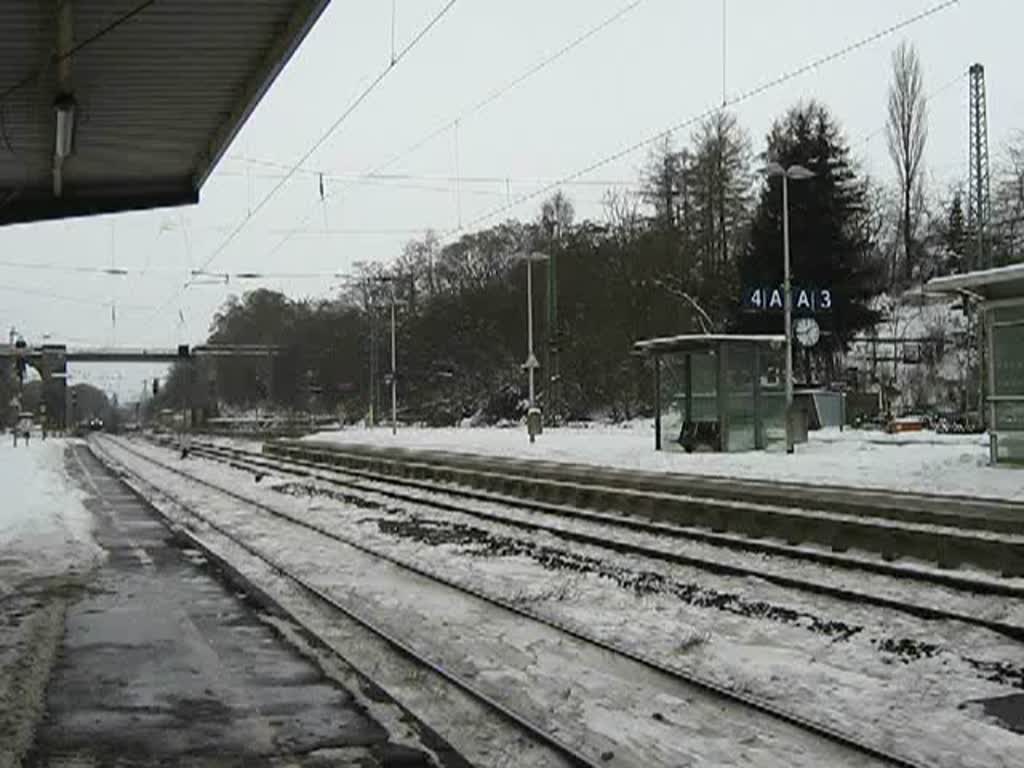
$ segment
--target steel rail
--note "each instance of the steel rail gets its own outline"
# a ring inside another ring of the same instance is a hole
[[[955,621],[992,631],[1018,641],[1024,640],[1024,627],[956,611],[909,602],[861,591],[680,553],[667,551],[538,522],[516,519],[474,508],[385,489],[374,488],[321,474],[287,468],[284,464],[291,463],[314,467],[339,475],[372,475],[372,482],[408,486],[433,493],[454,496],[463,495],[489,503],[508,504],[551,516],[572,516],[603,525],[617,526],[653,535],[670,535],[679,538],[690,538],[690,532],[675,527],[559,507],[555,509],[543,503],[500,496],[360,471],[340,470],[330,465],[277,457],[270,460],[247,452],[215,446],[193,445],[193,451],[218,461],[235,462],[236,468],[251,472],[254,467],[279,471],[328,483],[333,485],[462,514],[527,530],[548,533],[576,542],[607,548],[624,554],[635,554],[728,576],[753,577],[784,587],[797,589],[860,604],[868,604],[930,620]],[[917,570],[902,569],[896,572],[882,571],[883,575],[899,578],[921,578]],[[871,570],[860,559],[843,558],[845,568]],[[787,548],[781,556],[799,559],[800,554]],[[985,593],[974,582],[970,582],[970,591]],[[238,463],[242,455],[250,467]],[[1012,591],[1011,596],[1022,598],[1024,594]],[[993,587],[1003,588],[1009,585],[993,583]],[[224,456],[225,451],[234,455],[231,459]]]
[[[741,705],[851,750],[901,768],[921,768],[922,764],[890,753],[831,727],[790,712],[751,695],[735,691],[683,668],[669,665],[644,654],[601,639],[578,627],[558,620],[549,618],[449,579],[441,575],[388,554],[382,553],[323,527],[281,511],[257,500],[163,463],[119,441],[121,449],[147,462],[235,499],[273,516],[280,518],[410,571],[418,575],[441,583],[486,602],[554,629],[606,651],[627,658],[664,675],[735,704]]]
[[[337,610],[382,639],[405,656],[427,668],[522,729],[546,746],[566,758],[571,765],[583,768],[605,768],[603,763],[587,756],[531,720],[515,712],[465,679],[431,659],[391,632],[360,613],[343,604],[324,590],[313,584],[276,558],[261,551],[173,494],[144,479],[141,475],[125,468],[123,470],[171,501],[178,507],[264,563],[326,604]],[[161,463],[137,451],[119,443],[121,449],[168,471],[267,512],[272,510],[244,496]],[[105,460],[90,441],[90,447],[99,460],[108,466],[115,461],[108,453]],[[218,559],[223,559],[205,546],[204,550]],[[150,506],[163,515],[151,501]]]

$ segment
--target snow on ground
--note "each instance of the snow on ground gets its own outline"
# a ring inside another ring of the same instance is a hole
[[[723,454],[655,452],[653,422],[645,419],[620,425],[584,425],[545,430],[531,446],[524,428],[400,428],[395,436],[386,428],[367,429],[360,427],[319,433],[305,439],[325,439],[345,445],[365,445],[437,450],[559,462],[591,464],[636,470],[693,474],[927,493],[1024,500],[1024,470],[988,466],[989,452],[987,435],[941,435],[931,432],[890,435],[872,431],[827,429],[811,433],[809,443],[798,446],[795,457],[776,451]]]
[[[91,536],[91,515],[82,502],[85,496],[64,470],[65,441],[32,439],[31,444],[14,447],[5,433],[0,438],[0,768],[18,766],[31,743],[34,724],[41,715],[45,688],[64,628],[64,614],[69,595],[67,589],[98,562],[102,552]]]
[[[855,605],[746,578],[719,576],[690,568],[565,542],[549,534],[532,534],[466,516],[388,500],[371,493],[349,492],[341,499],[302,493],[303,484],[266,478],[256,487],[251,477],[223,465],[193,458],[184,465],[192,472],[382,551],[556,618],[574,622],[612,642],[633,648],[776,702],[785,708],[853,733],[867,734],[929,764],[968,766],[1011,765],[1022,738],[989,722],[972,701],[1019,692],[1024,661],[1019,645],[989,632],[946,622],[927,622],[887,610]],[[251,514],[245,518],[253,534],[266,538],[266,522]],[[167,461],[171,453],[136,444],[138,448]],[[177,479],[175,492],[187,492],[191,483]],[[271,492],[292,489],[294,498]],[[273,547],[289,548],[284,538]]]
[[[0,444],[0,571],[0,598],[30,580],[79,573],[93,565],[101,551],[91,536],[91,513],[83,506],[84,493],[64,471],[65,440],[42,441],[36,435],[27,447],[21,442],[16,449],[5,434]]]

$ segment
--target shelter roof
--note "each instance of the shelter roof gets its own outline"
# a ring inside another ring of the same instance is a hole
[[[655,355],[676,352],[696,352],[709,351],[717,348],[722,345],[748,345],[752,344],[775,345],[785,344],[785,335],[745,335],[723,334],[696,334],[656,338],[639,341],[634,344],[634,349],[639,352]]]

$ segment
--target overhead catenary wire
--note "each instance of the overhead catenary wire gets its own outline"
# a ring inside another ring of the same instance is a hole
[[[448,0],[441,8],[423,27],[392,59],[292,166],[289,170],[235,227],[230,232],[227,236],[201,264],[198,271],[203,272],[225,251],[246,226],[295,174],[300,167],[334,134],[396,67],[452,8],[457,0]],[[157,316],[168,306],[188,287],[189,283],[178,289],[155,309],[152,315]]]
[[[925,105],[929,104],[936,98],[949,90],[949,89],[968,78],[969,74],[968,70],[964,69],[957,75],[926,95],[924,99]],[[867,134],[856,142],[856,146],[865,145],[872,141],[886,130],[887,122]]]
[[[724,106],[734,106],[836,60],[844,57],[881,39],[957,4],[960,0],[946,0],[916,15],[892,25],[825,56],[815,59],[807,64],[732,97]],[[543,188],[518,197],[463,224],[456,230],[445,234],[445,239],[466,230],[478,223],[524,203],[560,186],[580,181],[582,177],[662,137],[694,123],[705,116],[719,111],[721,107],[716,107],[671,127],[587,166],[569,175],[548,183]],[[298,231],[293,229],[288,236]]]
[[[337,276],[336,272],[259,272],[251,271],[229,272],[213,272],[193,270],[184,270],[180,268],[141,268],[137,269],[125,268],[113,268],[77,265],[66,265],[55,263],[19,262],[0,261],[0,267],[23,270],[38,271],[46,271],[75,274],[91,274],[99,276],[113,276],[117,277],[142,276],[149,274],[159,275],[176,274],[195,277],[202,276],[231,277],[241,279],[255,278],[259,277],[297,279],[327,278]],[[402,232],[421,232],[425,230],[402,230]],[[388,234],[394,234],[395,230],[384,230]]]
[[[205,270],[230,244],[246,225],[277,193],[292,177],[296,172],[338,129],[360,106],[398,64],[449,11],[457,0],[449,0],[408,44],[394,56],[389,63],[363,90],[332,124],[321,135],[279,181],[257,204],[253,209],[201,265],[200,271]]]
[[[265,279],[296,280],[316,279],[321,280],[337,279],[345,276],[339,272],[273,272],[251,271],[227,272],[205,272],[193,271],[192,276],[210,278],[227,281],[231,279],[242,280]]]
[[[839,59],[958,3],[960,0],[947,0],[911,17],[872,34],[809,63],[741,93],[729,100],[721,107],[712,108],[689,119],[570,175],[556,180],[534,180],[542,184],[542,188],[512,199],[506,186],[506,203],[444,234],[442,239],[448,239],[453,235],[461,232],[486,219],[512,209],[525,202],[562,186],[595,184],[609,186],[613,184],[606,181],[588,180],[580,178],[594,170],[680,129],[693,124],[725,107],[738,104],[814,70],[823,65]],[[433,178],[460,183],[496,183],[504,180],[496,176],[464,176],[433,177]],[[358,176],[357,180],[371,180],[421,178],[410,174],[385,174],[378,171]],[[292,237],[303,232],[301,222],[298,227],[290,229],[271,253]],[[274,161],[247,158],[253,162],[269,165],[277,165]],[[955,84],[954,81],[943,86],[933,96]],[[620,184],[635,186],[636,180]]]
[[[80,296],[74,296],[44,291],[26,287],[6,284],[0,285],[0,291],[17,295],[22,295],[27,297],[42,298],[50,300],[96,307],[107,308],[112,305],[112,301],[92,299]],[[146,311],[152,308],[146,305],[122,304],[120,309],[134,311]]]
[[[129,269],[109,267],[66,265],[57,263],[37,262],[21,262],[0,260],[0,267],[15,269],[39,271],[49,271],[69,273],[91,274],[117,276],[125,276],[131,273]]]
[[[550,55],[541,59],[504,85],[494,90],[456,115],[430,131],[411,145],[378,165],[368,175],[380,172],[392,166],[434,139],[451,129],[458,122],[464,122],[469,118],[500,99],[520,85],[628,14],[646,0],[633,0],[631,2],[574,38]]]
[[[385,173],[366,173],[322,170],[300,169],[299,173],[305,173],[328,180],[351,184],[369,183],[367,184],[409,181],[431,181],[452,183],[456,181],[456,176],[443,174]],[[551,178],[521,177],[506,175],[477,175],[458,175],[458,181],[463,184],[505,184],[509,182],[517,184],[542,184],[551,182]],[[569,183],[578,186],[619,186],[636,185],[636,179],[579,179]],[[235,161],[272,168],[287,169],[287,164],[263,158],[234,156]],[[277,179],[281,177],[281,173],[256,174],[257,178]],[[248,174],[238,171],[220,171],[219,176],[240,176]]]
[[[524,203],[554,191],[564,184],[579,178],[614,162],[715,114],[724,108],[736,106],[819,68],[849,55],[876,42],[959,4],[960,0],[945,0],[899,22],[893,24],[826,55],[820,57],[727,99],[724,104],[706,110],[601,158],[539,189],[519,196],[510,203],[498,206],[471,219],[462,226],[442,234],[441,241],[449,240],[475,226],[511,210]]]
[[[632,0],[628,4],[571,40],[553,53],[536,62],[510,81],[489,93],[473,104],[427,133],[411,145],[357,177],[361,179],[372,178],[416,151],[434,139],[452,129],[457,121],[463,121],[481,111],[597,34],[622,18],[646,0]],[[274,255],[294,236],[290,232],[273,246],[267,254],[267,258]],[[312,216],[312,210],[304,215],[292,232],[299,232],[308,223]]]

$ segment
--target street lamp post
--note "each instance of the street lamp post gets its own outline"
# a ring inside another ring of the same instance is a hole
[[[540,364],[535,355],[534,349],[532,281],[533,263],[538,262],[548,261],[549,257],[543,253],[531,252],[516,255],[515,259],[525,261],[527,269],[527,322],[528,356],[524,366],[528,371],[529,391],[528,428],[530,443],[535,442],[536,430],[535,425],[531,420],[539,422],[540,412],[536,405],[535,386],[535,373]]]
[[[528,350],[527,365],[529,372],[529,408],[535,408],[535,367],[531,364],[534,357],[533,314],[532,283],[532,261],[527,258],[527,314],[528,336]]]
[[[390,382],[391,396],[391,416],[392,434],[397,435],[397,392],[396,363],[397,359],[396,346],[396,307],[397,303],[395,291],[395,277],[391,275],[382,275],[375,278],[380,282],[388,282],[390,292],[390,324],[391,346]]]
[[[396,302],[394,280],[389,280],[390,286],[391,310],[391,411],[392,431],[393,435],[397,435],[397,402],[396,359]]]
[[[800,165],[792,165],[786,168],[774,161],[765,167],[764,172],[770,177],[782,176],[783,204],[782,208],[783,226],[784,298],[784,331],[786,339],[785,378],[785,440],[787,453],[794,453],[794,439],[792,425],[793,391],[792,309],[792,299],[789,218],[788,180],[806,180],[814,177],[815,173]]]

